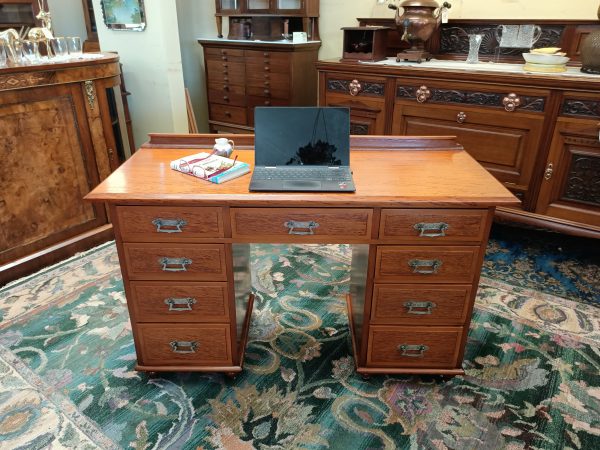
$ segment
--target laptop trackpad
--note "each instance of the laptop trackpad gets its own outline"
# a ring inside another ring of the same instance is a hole
[[[283,187],[290,189],[321,189],[321,181],[303,180],[291,180],[283,182]]]

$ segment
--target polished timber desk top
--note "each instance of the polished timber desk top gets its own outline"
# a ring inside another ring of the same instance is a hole
[[[141,148],[115,172],[85,197],[92,201],[106,201],[124,204],[141,204],[159,201],[174,204],[199,203],[223,206],[277,206],[349,206],[398,207],[448,207],[460,205],[468,207],[482,207],[518,204],[514,196],[456,143],[446,138],[428,138],[439,146],[431,149],[402,149],[402,142],[413,144],[416,138],[380,137],[372,147],[376,150],[366,149],[374,138],[366,138],[361,150],[351,150],[351,166],[356,187],[356,193],[267,193],[249,192],[250,173],[222,184],[210,183],[170,169],[170,161],[198,152],[210,151],[211,145],[181,148],[181,143],[170,148]],[[254,155],[252,150],[236,150],[233,155],[238,155],[238,160],[254,165]]]
[[[249,193],[250,174],[216,185],[170,169],[169,161],[213,148],[215,135],[151,135],[151,140],[88,195],[86,200],[107,202],[113,224],[137,356],[136,369],[143,371],[193,371],[239,373],[242,369],[254,298],[250,279],[248,243],[353,243],[347,306],[356,370],[364,376],[379,373],[400,373],[452,375],[463,374],[462,363],[479,274],[495,206],[518,204],[515,198],[450,137],[351,137],[351,166],[357,190],[353,193]],[[252,135],[234,135],[237,159],[253,164]]]

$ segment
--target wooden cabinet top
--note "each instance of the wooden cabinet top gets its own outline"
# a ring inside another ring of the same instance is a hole
[[[434,141],[435,138],[415,138],[381,137],[376,140],[365,138],[360,150],[351,150],[351,167],[357,189],[355,193],[265,193],[249,192],[250,173],[222,184],[214,184],[170,169],[170,161],[192,154],[210,150],[211,146],[182,149],[175,140],[171,148],[143,148],[136,153],[84,198],[93,201],[104,201],[121,204],[176,204],[224,206],[268,206],[383,207],[447,207],[478,208],[499,205],[518,205],[518,200],[454,141],[447,138],[440,140],[448,144],[429,149],[413,149],[420,139]],[[253,165],[255,159],[253,150],[235,150],[238,159]],[[357,137],[353,137],[353,144],[363,142]],[[402,142],[412,145],[403,149]],[[377,143],[370,148],[369,142]]]

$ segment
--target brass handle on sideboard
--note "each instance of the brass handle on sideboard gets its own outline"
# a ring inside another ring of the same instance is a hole
[[[198,347],[198,343],[195,341],[171,341],[169,344],[173,353],[186,354],[195,353]]]
[[[545,180],[549,180],[552,178],[553,172],[553,163],[549,163],[546,168],[544,174],[544,178]]]
[[[516,93],[509,93],[508,95],[504,97],[502,102],[506,111],[511,112],[515,111],[520,105],[521,104],[521,100]]]
[[[355,96],[358,95],[362,88],[362,86],[358,80],[354,78],[349,84],[349,92],[351,96]]]
[[[436,259],[434,260],[420,260],[414,259],[409,261],[408,260],[408,265],[413,269],[413,273],[418,274],[437,274],[438,270],[442,265],[442,261]]]
[[[466,113],[461,111],[457,115],[456,121],[461,124],[465,122],[467,118],[467,114]]]
[[[155,218],[151,223],[156,226],[156,231],[160,233],[179,233],[183,232],[182,227],[188,224],[186,220],[180,219],[169,219]]]
[[[414,345],[402,344],[397,347],[397,349],[403,357],[411,357],[418,358],[423,357],[425,352],[429,350],[428,346],[422,344]]]
[[[175,298],[171,297],[164,300],[164,303],[169,306],[168,311],[192,311],[192,305],[197,303],[196,299],[191,297],[179,298]]]
[[[444,222],[434,223],[425,223],[421,222],[414,225],[413,227],[415,230],[420,232],[419,237],[442,237],[446,236],[445,231],[449,228],[448,224]]]
[[[427,86],[424,85],[419,87],[416,92],[416,98],[417,102],[422,103],[426,102],[431,96],[431,92]]]
[[[283,224],[289,229],[288,234],[299,235],[314,235],[314,229],[319,227],[319,223],[312,221],[306,222],[288,221]],[[296,231],[297,228],[308,230],[306,231]]]

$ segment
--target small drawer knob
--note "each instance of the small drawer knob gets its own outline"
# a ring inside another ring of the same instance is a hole
[[[269,106],[271,105],[271,101],[269,100],[265,100],[264,103],[264,105]]]
[[[459,123],[461,124],[465,122],[467,118],[467,114],[466,113],[461,111],[457,115],[457,123]]]

